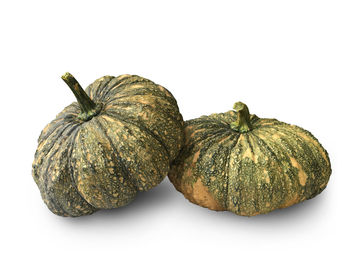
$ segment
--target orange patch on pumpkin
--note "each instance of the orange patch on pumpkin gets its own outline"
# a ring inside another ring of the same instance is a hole
[[[304,171],[301,166],[296,160],[295,158],[290,158],[292,166],[298,169],[298,176],[300,185],[305,186],[307,178],[307,174]]]
[[[213,210],[220,211],[225,210],[218,202],[209,191],[207,187],[203,185],[203,184],[200,178],[199,178],[193,186],[193,190],[192,195],[189,199],[193,202],[201,206],[206,207]]]
[[[321,154],[323,158],[327,163],[329,166],[329,161],[325,152],[325,151],[321,145],[315,140],[302,133],[297,133],[299,134],[297,135],[301,137],[308,142],[312,143],[319,151]]]

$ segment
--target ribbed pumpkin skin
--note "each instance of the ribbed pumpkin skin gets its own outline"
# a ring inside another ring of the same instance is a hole
[[[230,125],[237,120],[237,112],[229,111],[224,113],[205,116],[185,122],[185,145],[172,167],[169,178],[178,191],[182,192],[187,199],[196,204],[214,210],[227,210],[243,216],[251,216],[267,213],[275,209],[287,207],[313,197],[320,193],[327,185],[331,172],[330,160],[326,151],[311,133],[299,127],[280,122],[275,119],[261,119],[254,115],[250,115],[251,130],[245,133],[241,133],[233,130]]]
[[[165,88],[139,76],[123,75],[118,77],[106,76],[97,80],[86,89],[86,93],[97,103],[102,104],[102,109],[100,113],[88,121],[83,121],[78,118],[80,111],[78,103],[73,103],[67,107],[49,124],[45,127],[40,136],[33,166],[32,175],[39,188],[44,201],[53,213],[63,216],[78,216],[90,214],[99,209],[115,208],[126,205],[133,200],[138,191],[146,191],[160,183],[169,171],[170,162],[175,158],[183,144],[183,121],[175,99]]]

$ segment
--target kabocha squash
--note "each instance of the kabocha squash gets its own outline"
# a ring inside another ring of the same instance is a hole
[[[174,162],[169,177],[177,190],[183,193],[186,198],[196,204],[214,210],[227,210],[243,216],[251,216],[267,213],[275,209],[287,207],[313,197],[320,193],[327,185],[331,172],[330,160],[326,151],[311,133],[299,127],[281,122],[274,119],[264,119],[250,114],[246,104],[239,102],[234,105],[234,111],[206,116],[190,120],[185,122],[185,144],[177,159]]]
[[[43,200],[53,213],[63,216],[78,216],[90,214],[99,209],[106,209],[124,206],[133,200],[138,191],[146,191],[160,183],[169,171],[170,163],[177,155],[183,144],[183,120],[178,108],[176,101],[170,92],[163,87],[141,77],[133,75],[123,75],[118,77],[106,76],[97,80],[87,87],[85,92],[71,74],[66,73],[62,78],[72,90],[78,102],[74,102],[57,115],[55,119],[44,128],[38,140],[38,146],[33,164],[32,175],[40,190]]]

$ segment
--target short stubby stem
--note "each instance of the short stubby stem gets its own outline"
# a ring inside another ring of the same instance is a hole
[[[74,77],[74,76],[67,72],[62,77],[62,78],[72,91],[76,98],[79,104],[81,111],[81,112],[78,116],[79,119],[86,121],[90,120],[91,118],[95,116],[100,112],[102,108],[102,104],[96,104],[86,93],[75,78]]]
[[[236,131],[241,133],[245,133],[251,130],[252,128],[252,126],[250,122],[250,115],[248,107],[243,103],[241,102],[236,102],[233,107],[237,114],[237,118],[235,122],[234,122],[230,125],[232,129]]]

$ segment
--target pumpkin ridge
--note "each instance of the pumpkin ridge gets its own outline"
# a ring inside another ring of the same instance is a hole
[[[171,112],[170,104],[168,109],[162,110],[161,105],[156,106],[155,108],[144,105],[141,106],[134,104],[130,106],[126,106],[130,103],[123,103],[123,106],[118,105],[118,109],[112,108],[106,108],[104,112],[109,116],[113,115],[120,116],[119,119],[132,120],[136,123],[140,123],[146,127],[149,127],[150,131],[157,131],[156,135],[162,140],[162,144],[165,148],[169,155],[171,160],[175,159],[180,149],[179,149],[183,143],[183,141],[180,143],[179,139],[183,137],[183,133],[182,124],[183,122],[180,115],[176,116],[174,111]],[[169,131],[167,126],[172,126],[173,128]],[[135,113],[130,113],[131,110]],[[155,120],[153,116],[157,118]],[[136,127],[142,127],[140,125]],[[155,109],[159,108],[159,110]]]
[[[122,187],[118,189],[119,193],[120,193],[126,196],[123,201],[123,205],[124,205],[130,202],[134,199],[136,194],[138,190],[137,185],[134,179],[131,175],[128,169],[125,164],[123,159],[115,144],[111,138],[103,128],[103,126],[99,119],[95,121],[99,123],[97,127],[110,144],[113,153],[111,156],[111,158],[114,164],[114,165],[113,169],[116,176],[119,168],[120,172],[121,170],[121,175],[123,179],[123,182],[127,182],[128,186],[122,185]],[[135,192],[132,195],[131,191],[124,190],[129,187],[133,189],[131,190]]]
[[[58,139],[70,126],[79,126],[79,124],[77,123],[72,123],[64,121],[58,123],[59,125],[54,124],[56,125],[53,127],[48,126],[48,132],[47,130],[46,134],[41,134],[41,135],[38,140],[39,144],[39,145],[42,143],[48,144],[46,142],[49,138],[50,140],[54,140]]]
[[[120,75],[123,76],[127,76],[125,77],[126,78],[118,79],[119,80],[121,84],[124,84],[123,90],[131,85],[142,83],[155,85],[159,85],[150,80],[139,76],[137,75]]]
[[[193,125],[187,124],[186,123],[186,127],[191,127],[191,130],[194,130],[188,135],[190,136],[189,141],[191,141],[194,143],[204,140],[209,136],[210,136],[222,133],[233,133],[234,131],[228,126],[217,123],[214,125],[208,126],[200,125],[202,126],[191,124]]]
[[[261,145],[259,145],[257,138],[260,139],[256,134],[252,133],[247,133],[247,141],[253,156],[252,160],[256,165],[256,170],[261,170],[271,166],[274,161],[275,164],[280,171],[283,171],[282,163],[274,152],[272,148],[268,147],[268,145],[262,140],[263,147],[265,147],[266,152],[263,151]],[[255,213],[259,214],[262,213],[266,213],[269,209],[266,202],[270,204],[276,200],[272,197],[271,190],[267,201],[265,195],[264,190],[259,190],[259,188],[265,188],[261,184],[262,179],[258,176],[254,176],[255,181],[254,184],[256,185],[254,193],[255,193],[254,202]],[[271,173],[267,173],[267,185],[264,181],[266,188],[274,189],[276,181],[281,181],[285,189],[287,189],[287,181],[281,178],[284,178],[282,173],[277,176]],[[264,157],[272,163],[268,164],[263,164],[259,158],[259,154]],[[275,159],[270,160],[272,156],[275,156]]]
[[[238,192],[238,197],[237,197],[235,192],[234,194],[230,193],[232,195],[230,199],[232,200],[227,200],[227,209],[235,213],[240,213],[241,209],[240,199],[241,201],[242,199],[242,192],[239,186],[238,188],[237,188],[234,183],[234,179],[233,181],[232,179],[227,181],[227,196],[230,190],[233,191],[230,189],[233,185],[233,189],[237,192]],[[232,148],[230,155],[230,161],[228,165],[229,169],[228,177],[233,177],[230,171],[234,171],[231,167],[231,161],[232,157],[238,161],[235,164],[236,173],[237,175],[241,173],[242,165],[242,160],[236,157],[240,155],[240,154],[242,150],[241,148],[242,148],[239,142],[239,140],[242,136],[242,134],[239,134],[235,147]],[[233,205],[235,207],[232,207],[232,203]]]
[[[228,130],[232,130],[229,125],[230,124],[220,121],[205,120],[202,122],[190,120],[188,121],[186,121],[186,126],[194,126],[197,128],[195,129],[208,128],[208,126],[211,128],[223,128]]]
[[[281,137],[282,144],[275,146],[279,147],[281,152],[289,152],[288,154],[284,154],[284,158],[287,159],[288,165],[289,166],[288,171],[285,171],[285,165],[282,165],[282,169],[286,174],[294,187],[290,190],[295,192],[295,200],[290,199],[291,204],[296,201],[300,202],[306,199],[316,191],[318,190],[318,187],[311,186],[315,183],[310,184],[310,181],[306,181],[306,185],[301,182],[300,176],[300,172],[306,173],[307,178],[312,172],[313,168],[311,163],[307,160],[303,158],[300,161],[300,155],[305,156],[309,156],[313,160],[317,159],[307,145],[302,142],[304,141],[298,142],[296,135],[291,131],[287,129],[283,130],[287,133],[282,133],[280,129],[275,128],[280,134],[284,134],[285,137],[292,138],[299,149],[296,149],[295,146],[291,144],[286,140]],[[303,190],[299,190],[293,189],[295,188],[294,184],[299,184]],[[285,202],[281,202],[281,208],[285,206]],[[294,159],[297,163],[297,167],[293,162]],[[319,167],[318,170],[323,170],[323,167]],[[291,198],[291,193],[290,191],[288,197]],[[287,202],[286,206],[289,206],[288,199]],[[296,171],[289,169],[297,169]],[[269,135],[269,131],[264,131],[267,132]],[[304,148],[307,147],[307,150]],[[303,170],[306,168],[306,171]]]
[[[105,195],[111,196],[108,191],[104,186],[103,182],[100,177],[95,177],[95,181],[94,179],[95,184],[97,184],[102,193]],[[91,171],[93,171],[93,173],[96,173],[96,169],[93,167],[93,163],[92,163],[88,160],[86,155],[83,154],[82,157],[85,161],[85,163],[89,164],[88,166]],[[102,199],[101,197],[103,203],[107,203],[107,207],[112,207],[113,204],[112,203],[109,199],[104,198]],[[84,152],[87,152],[86,144],[82,143],[81,142],[81,146],[84,150]],[[92,204],[87,200],[83,197],[89,204],[95,207],[97,207],[96,206]],[[101,152],[104,152],[104,148],[102,146],[101,148]],[[102,158],[104,159],[104,163],[106,163],[106,158]],[[95,117],[95,121],[97,121],[96,119]],[[73,175],[74,177],[74,172]],[[99,208],[98,206],[97,208]]]
[[[49,186],[48,180],[52,181],[48,174],[48,170],[52,167],[53,163],[51,162],[46,163],[46,165],[45,170],[44,183],[41,185],[44,187],[45,191],[43,191],[44,195],[49,202],[47,203],[50,208],[50,206],[56,211],[55,213],[66,215],[70,213],[58,202],[56,202],[56,200],[55,196],[52,196],[52,191],[49,191],[48,185]],[[64,148],[60,147],[58,147],[54,153],[50,156],[49,160],[54,156],[60,154],[61,158],[65,150]],[[67,141],[68,140],[62,141],[58,145],[63,145],[68,142]],[[63,138],[68,139],[71,138],[68,136]],[[60,178],[64,177],[63,173],[61,176],[60,174]],[[60,185],[60,182],[55,183]],[[57,187],[53,187],[54,190]],[[74,129],[72,132],[76,131]]]
[[[229,143],[235,134],[229,133],[231,134],[226,133],[220,140],[219,144],[213,143],[212,145],[205,149],[205,153],[202,153],[203,150],[189,146],[187,146],[187,151],[189,152],[189,156],[193,156],[194,152],[198,152],[198,159],[197,157],[195,162],[191,157],[192,167],[185,168],[185,172],[178,172],[173,170],[169,175],[169,178],[172,182],[177,190],[184,193],[185,197],[191,202],[198,204],[199,203],[203,206],[208,207],[215,210],[224,210],[223,202],[225,202],[225,197],[223,198],[219,196],[215,192],[215,186],[211,178],[218,175],[205,174],[204,176],[200,176],[197,170],[202,166],[206,166],[209,159],[207,151],[212,150],[212,154],[223,154],[222,150],[227,153],[231,150],[224,144]],[[183,163],[188,161],[186,157],[181,162],[175,165],[178,167],[183,167]],[[191,180],[184,179],[186,173],[191,173]],[[198,196],[199,192],[207,196],[202,198]],[[208,199],[209,200],[215,201],[215,205],[211,202],[207,203]],[[222,166],[223,167],[227,166],[225,162]],[[180,153],[181,156],[186,156],[182,153]],[[216,177],[214,183],[217,179]],[[202,158],[199,156],[202,155]],[[205,190],[204,192],[201,190]]]
[[[121,94],[131,86],[137,84],[141,84],[143,82],[149,83],[149,81],[146,81],[142,79],[137,79],[131,82],[123,85],[126,85],[120,90],[113,90],[121,86],[123,83],[121,82],[112,87],[109,91],[110,92],[114,92],[114,94],[112,95],[120,94]],[[109,103],[120,97],[118,97],[116,98],[110,99],[105,102],[108,103]],[[135,75],[129,77],[136,77],[141,78]],[[128,97],[127,93],[126,95],[122,96]],[[152,82],[154,85],[158,85],[156,84]],[[113,96],[111,96],[111,97],[112,98]]]
[[[279,129],[274,129],[277,131],[281,134],[282,134],[286,137],[288,137],[288,136],[294,139],[299,148],[300,148],[308,155],[306,156],[311,156],[315,157],[314,154],[314,153],[307,144],[300,140],[300,136],[291,131],[285,127],[280,126]],[[291,150],[293,154],[297,156],[299,151],[297,152],[290,143],[283,138],[281,136],[280,140],[286,143],[285,147]],[[269,128],[269,129],[273,129],[273,128]],[[307,149],[305,149],[306,147],[307,145]]]
[[[290,125],[286,123],[281,122],[279,128],[287,132],[291,135],[295,137],[300,139],[301,138],[305,139],[305,137],[311,137],[307,139],[312,143],[312,144],[315,148],[316,147],[318,152],[320,152],[324,160],[329,164],[330,164],[328,153],[323,147],[322,145],[314,135],[308,131],[296,125]],[[293,128],[294,129],[298,131],[298,133],[296,134],[292,133],[288,127],[288,126],[292,126]],[[315,153],[312,150],[313,154]]]
[[[55,202],[55,199],[49,194],[48,194],[45,196],[46,198],[47,199],[43,201],[49,201],[48,204],[50,204],[49,208],[51,211],[55,211],[54,213],[65,215],[67,214],[67,211],[63,209],[63,207],[57,202]]]
[[[213,139],[217,138],[217,136],[222,136],[225,134],[229,134],[230,132],[230,131],[222,129],[222,130],[215,131],[212,133],[205,133],[200,136],[199,135],[195,135],[189,142],[191,145],[195,145],[195,144],[199,143],[203,144],[208,142]]]
[[[234,149],[238,142],[239,138],[242,135],[238,134],[235,134],[235,141],[230,148],[228,152],[230,152],[229,153],[226,159],[225,168],[225,177],[227,178],[226,182],[225,195],[225,209],[229,208],[228,207],[229,200],[228,199],[228,194],[230,182],[230,179],[228,171],[230,168],[230,163],[232,155],[232,150]]]
[[[254,130],[265,129],[265,128],[269,129],[267,128],[272,128],[276,126],[277,125],[281,125],[279,121],[275,119],[258,119],[255,123]],[[264,123],[264,121],[268,121],[268,120],[272,121],[272,123],[267,123],[269,124]]]
[[[123,92],[127,91],[132,85],[139,84],[145,82],[145,83],[149,83],[151,81],[146,81],[146,79],[140,79],[141,77],[134,75],[132,76],[130,75],[122,79],[119,79],[120,75],[119,77],[113,77],[113,78],[106,86],[103,90],[104,90],[100,97],[100,99],[105,100],[107,105],[108,104],[115,99],[121,98],[119,97],[113,97],[119,94],[123,94]],[[132,77],[135,77],[139,78],[126,84],[124,82],[130,78],[134,78]],[[121,86],[123,86],[123,83],[124,85],[121,90],[116,90]],[[123,96],[120,97],[126,97],[131,96],[127,94]],[[153,82],[151,82],[155,85],[158,85]],[[115,81],[115,83],[113,82],[111,81]]]
[[[93,206],[85,200],[86,199],[82,196],[77,187],[77,183],[73,175],[74,173],[74,167],[72,164],[72,156],[73,148],[75,147],[76,139],[78,135],[78,131],[76,131],[76,132],[71,138],[71,143],[69,144],[68,145],[69,148],[67,150],[69,158],[68,167],[70,171],[69,175],[70,177],[72,182],[72,186],[80,197],[90,206],[96,211],[99,209]]]
[[[122,84],[126,87],[125,88],[129,86],[130,85],[134,85],[134,84],[143,82],[147,83],[151,83],[155,84],[154,82],[150,80],[137,75],[120,75],[123,76],[127,76],[124,78],[120,79],[121,83]],[[119,75],[118,79],[120,77]]]
[[[189,126],[195,125],[199,127],[202,125],[206,126],[207,125],[211,125],[216,124],[222,126],[220,125],[227,127],[229,130],[230,128],[230,127],[228,123],[221,121],[217,120],[209,119],[209,116],[202,116],[202,117],[196,119],[193,119],[186,121],[186,125]],[[201,118],[202,118],[204,119],[202,120]]]
[[[205,162],[205,158],[209,150],[213,150],[214,146],[215,147],[219,148],[220,144],[223,148],[222,144],[229,142],[230,142],[230,139],[235,135],[227,132],[225,133],[218,134],[221,136],[219,137],[213,137],[208,140],[205,142],[206,146],[207,147],[204,147],[199,150],[200,152],[197,160],[195,165],[194,174],[196,174],[198,178],[198,169],[201,169],[197,166],[203,166],[202,162],[206,163]],[[208,185],[207,185],[209,180],[205,180],[203,183],[208,187]],[[217,140],[220,140],[219,144],[218,142],[217,144]],[[195,150],[198,151],[198,149]]]
[[[91,92],[91,98],[100,97],[97,95],[101,92],[100,90],[102,85],[102,81],[100,81],[99,81],[100,79],[98,79],[94,81],[93,84],[97,81],[98,81],[100,82],[98,82],[98,86],[96,88],[92,89],[91,90],[92,94]]]
[[[82,120],[81,120],[77,118],[80,111],[80,108],[78,102],[74,101],[76,102],[73,102],[62,110],[61,112],[57,114],[54,120],[71,122],[78,123],[82,123]]]
[[[149,80],[142,79],[138,81],[134,81],[125,85],[122,90],[113,90],[113,95],[115,95],[120,94],[121,96],[108,100],[107,103],[111,102],[119,98],[131,97],[137,95],[137,93],[142,93],[139,95],[144,95],[156,97],[168,102],[177,106],[177,103],[171,92],[162,86],[153,82]],[[141,77],[136,76],[139,78]]]
[[[201,137],[200,140],[199,139],[197,143],[203,143],[207,144],[207,147],[204,149],[200,150],[200,154],[198,158],[197,163],[200,161],[202,156],[206,154],[207,150],[209,150],[212,145],[215,144],[214,139],[221,139],[228,136],[226,133],[219,133],[219,132],[214,135],[210,137],[205,138]]]
[[[273,160],[276,161],[277,166],[284,172],[284,166],[282,161],[275,152],[266,142],[266,141],[261,138],[256,134],[255,133],[251,133],[258,142],[260,143],[255,144],[259,146],[259,147],[264,146],[269,153],[274,157]],[[286,201],[287,195],[286,195],[284,199],[280,200],[280,204],[282,204]],[[286,188],[287,181],[285,180],[280,180],[283,182],[284,188]],[[290,179],[291,180],[295,179],[290,177],[288,173],[288,176]],[[272,157],[267,157],[270,158]]]
[[[260,177],[264,167],[266,168],[268,164],[264,165],[264,161],[256,156],[259,152],[263,157],[265,153],[255,142],[254,137],[251,136],[251,132],[241,134],[240,139],[237,143],[235,151],[231,155],[234,160],[231,164],[230,169],[228,172],[231,180],[229,183],[229,192],[231,199],[227,209],[239,215],[250,216],[271,211],[266,205],[266,202],[271,202],[275,199],[268,193],[277,186],[272,182],[265,187]],[[275,160],[275,165],[278,165]]]
[[[67,211],[66,211],[68,215],[78,216],[87,214],[91,214],[98,210],[99,209],[95,207],[88,203],[78,190],[77,187],[76,182],[73,175],[73,167],[71,159],[72,153],[75,143],[76,138],[78,135],[78,130],[76,130],[74,134],[70,137],[69,137],[71,142],[69,144],[68,142],[67,153],[67,157],[68,163],[67,161],[67,166],[69,173],[69,175],[67,175],[70,179],[72,183],[70,188],[74,189],[74,191],[80,198],[83,203],[78,205],[79,206],[86,204],[87,206],[90,210],[87,212],[83,210],[82,212],[78,210],[81,208],[75,207],[75,209],[79,211]]]
[[[108,109],[107,108],[105,112],[106,116],[112,117],[116,120],[123,120],[126,122],[133,122],[137,128],[145,127],[149,127],[149,131],[155,134],[160,140],[171,160],[176,158],[181,146],[182,146],[183,142],[179,143],[178,139],[183,137],[183,132],[182,125],[178,125],[172,128],[171,132],[166,127],[177,123],[182,122],[178,117],[170,115],[168,110],[166,111],[159,110],[157,111],[151,107],[147,107],[143,106],[143,108],[134,106],[129,107],[118,107],[117,111],[114,108]],[[160,117],[159,122],[157,119],[153,119],[153,116]],[[129,111],[131,111],[131,107],[136,110],[131,114]],[[163,120],[167,120],[166,122]]]
[[[152,106],[145,102],[141,102],[146,98],[151,101],[155,102],[162,106],[158,109],[160,110],[169,113],[173,116],[174,112],[175,111],[167,112],[167,108],[170,107],[174,108],[175,107],[177,112],[179,110],[177,105],[176,100],[172,100],[169,98],[165,96],[160,96],[151,92],[147,94],[138,93],[138,91],[135,91],[135,94],[130,94],[130,93],[126,95],[115,97],[111,100],[107,102],[108,106],[114,105],[118,105],[120,103],[124,103],[126,102],[131,104],[129,105],[135,105],[133,104],[142,105]],[[146,90],[151,88],[143,87],[145,88],[138,88],[138,90],[142,89]],[[157,90],[158,93],[161,90]]]
[[[113,95],[120,94],[124,93],[122,92],[128,89],[130,85],[138,84],[139,83],[143,81],[141,80],[135,80],[127,84],[124,84],[124,86],[120,89],[122,90],[117,90],[119,87],[123,85],[123,83],[123,82],[119,80],[119,82],[118,82],[110,88],[109,93],[111,92],[115,92],[114,93]],[[111,98],[106,101],[106,103],[109,103],[115,99],[118,99],[113,97],[112,95]],[[126,96],[128,95],[123,95]]]
[[[193,122],[191,120],[186,122],[185,126],[185,130],[186,132],[189,128],[191,133],[189,135],[192,141],[194,141],[196,137],[200,137],[200,140],[202,140],[202,137],[205,137],[224,132],[232,132],[232,129],[227,124],[219,122],[215,122],[215,123],[211,122],[205,123],[205,124]],[[200,132],[204,131],[204,133]]]
[[[172,104],[177,105],[176,101],[172,96],[170,92],[163,87],[157,84],[152,84],[153,85],[139,87],[134,87],[131,85],[128,87],[131,89],[132,87],[132,90],[128,90],[130,92],[124,95],[123,96],[123,92],[116,92],[116,94],[121,94],[121,96],[113,98],[113,99],[108,101],[108,102],[112,102],[119,99],[124,98],[126,98],[134,96],[151,96],[160,99],[165,102]],[[157,87],[152,87],[152,86],[157,85]],[[134,85],[137,83],[133,84]]]
[[[168,116],[170,119],[176,122],[180,120],[171,112],[161,109],[157,109],[157,111],[147,104],[139,102],[133,102],[121,101],[119,102],[114,102],[107,105],[107,107],[116,106],[120,106],[124,107],[131,106],[142,106],[146,108],[147,109],[151,109],[155,112],[159,113],[160,112],[164,113],[164,115]],[[107,111],[111,111],[111,109],[107,108]],[[170,104],[166,105],[169,106],[173,106]]]
[[[53,125],[52,122],[46,126],[47,131],[46,132],[45,134],[42,133],[39,137],[38,141],[40,145],[40,143],[45,141],[51,137],[54,133],[54,132],[58,132],[65,129],[70,126],[75,124],[70,123],[65,121],[65,119],[62,119],[62,121],[55,122]],[[60,136],[62,133],[61,134],[57,136],[60,137]],[[65,125],[63,128],[62,125]],[[50,126],[55,125],[52,127]],[[54,119],[53,123],[55,121]],[[55,135],[57,135],[56,133]]]
[[[55,202],[55,200],[50,194],[50,193],[51,192],[47,193],[47,188],[48,187],[44,186],[46,191],[45,195],[43,197],[45,203],[49,204],[48,207],[49,207],[51,211],[55,211],[55,213],[61,214],[65,214],[66,212],[58,202]]]
[[[162,139],[149,129],[144,125],[140,123],[138,125],[137,123],[130,120],[128,120],[124,118],[122,118],[118,115],[108,114],[110,113],[105,112],[104,115],[106,115],[112,118],[117,119],[122,122],[124,122],[135,126],[144,131],[154,138],[154,139],[158,141],[159,143],[164,149],[170,160],[170,156],[171,158],[169,151],[166,146]],[[113,111],[108,111],[111,112]]]
[[[109,76],[104,76],[96,80],[92,83],[92,87],[90,88],[91,92],[91,98],[95,100],[98,99],[102,99],[101,93],[105,90],[106,85],[108,85],[108,83],[115,77]],[[98,85],[94,88],[93,89],[93,84],[97,84],[95,83],[98,82]],[[103,86],[104,88],[102,89],[101,87]]]
[[[136,191],[137,189],[137,184],[135,181],[135,180],[130,174],[126,166],[112,140],[105,131],[100,121],[96,119],[97,126],[107,139],[111,145],[112,150],[116,157],[122,168],[122,173],[124,176],[122,177],[126,180],[130,180],[130,182]]]
[[[60,212],[64,215],[69,214],[69,212],[59,203],[61,202],[56,202],[56,200],[50,195],[52,194],[47,194],[46,196],[50,202],[49,202],[51,206],[53,206],[56,212],[57,210],[58,214]],[[47,188],[48,184],[46,182],[45,185],[46,190]],[[51,192],[47,191],[48,190],[45,191],[50,193]],[[50,165],[46,166],[49,167],[50,167]],[[48,177],[45,178],[48,179]]]
[[[155,165],[151,167],[156,171],[155,176],[150,172],[145,173],[145,175],[151,176],[155,177],[150,180],[146,181],[148,180],[143,181],[141,178],[141,181],[137,181],[138,178],[135,177],[138,172],[139,174],[138,168],[139,170],[139,165],[144,166],[142,165],[146,165],[142,162],[134,162],[137,167],[137,171],[131,172],[133,173],[128,172],[130,180],[133,180],[135,186],[138,191],[144,191],[146,186],[147,190],[155,186],[154,182],[158,181],[160,182],[164,177],[164,171],[162,171],[162,165],[170,166],[170,162],[169,158],[166,156],[166,158],[168,158],[167,163],[162,163],[157,160],[152,161]],[[133,165],[129,166],[124,163],[125,167],[128,171],[130,170],[134,170]],[[141,134],[145,134],[144,131],[136,126],[133,126],[137,128],[135,130]],[[157,144],[159,148],[159,150],[163,151],[164,155],[166,155],[167,154],[166,153],[161,145]],[[135,145],[133,145],[132,141],[126,145],[131,148],[135,148]],[[136,139],[138,139],[133,132],[128,135]],[[102,119],[108,122],[108,120],[104,117],[106,117],[110,118],[106,115],[101,116]],[[132,130],[126,126],[124,126],[124,129],[132,131],[135,131],[133,130]],[[155,142],[156,143],[157,142],[153,137],[148,135],[145,137],[152,138]],[[124,159],[120,153],[119,152],[120,160],[124,160]],[[117,121],[123,124],[124,122],[118,119],[114,119]],[[147,156],[152,156],[148,154],[150,153],[145,152],[146,157]],[[142,149],[147,150],[147,146]],[[117,147],[115,146],[116,151],[118,151]]]
[[[246,137],[248,146],[249,146],[249,150],[250,150],[252,155],[253,155],[254,158],[252,159],[255,159],[254,147],[253,147],[250,136],[250,133],[246,133]]]
[[[281,160],[280,160],[278,156],[266,142],[256,134],[252,132],[251,135],[253,135],[256,141],[256,139],[257,139],[259,143],[257,144],[258,146],[259,144],[260,143],[264,145],[266,148],[268,150],[278,163],[278,164],[282,166],[283,165]]]
[[[251,157],[252,162],[254,163],[258,162],[253,145],[252,144],[252,139],[250,135],[250,132],[246,132],[248,133],[245,133],[247,143],[249,151],[250,151]],[[254,202],[253,202],[255,210],[257,213],[260,212],[260,208],[257,203],[259,199],[259,191],[255,190],[257,189],[255,188],[253,199]],[[255,176],[253,176],[254,183],[257,185],[258,183],[258,178]]]
[[[187,143],[189,146],[199,144],[204,144],[217,137],[218,136],[225,136],[223,135],[228,134],[232,133],[232,130],[228,126],[221,123],[214,123],[214,125],[208,126],[210,127],[203,125],[198,125],[198,123],[191,122],[193,121],[191,120],[185,122],[185,132],[186,136],[184,137],[188,138],[188,143]]]
[[[110,88],[108,87],[112,81],[116,79],[115,77],[111,76],[105,76],[102,78],[108,79],[107,81],[103,83],[102,81],[98,88],[95,90],[99,91],[92,97],[97,100],[104,100],[106,95],[110,92]],[[103,89],[99,88],[102,86],[102,82],[104,87]]]
[[[118,172],[117,175],[110,171],[107,166],[100,164],[97,165],[95,170],[94,164],[98,162],[98,158],[106,159],[114,161],[112,152],[106,151],[105,145],[109,143],[107,137],[98,129],[97,118],[92,119],[94,125],[86,132],[77,137],[80,147],[74,155],[74,158],[81,158],[81,162],[78,163],[79,166],[83,166],[87,169],[85,172],[75,167],[73,175],[78,180],[77,184],[78,190],[87,202],[94,207],[101,209],[108,209],[120,206],[125,205],[134,198],[136,192],[134,190],[128,179],[124,181],[129,185],[125,186],[132,188],[126,195],[121,190],[121,184],[116,180],[111,180],[115,177],[116,179],[118,174],[125,178],[122,168],[122,163],[118,162],[112,165],[117,166],[118,170],[114,169],[112,170]],[[94,141],[94,147],[98,146],[95,152],[91,152],[91,159],[87,159],[87,152],[85,147],[89,145],[89,141],[84,142],[89,136],[92,136],[92,140]],[[117,196],[112,195],[117,193]],[[85,178],[87,174],[89,177]]]
[[[58,129],[56,128],[61,126],[56,124],[63,121],[64,124],[64,119],[62,118],[60,119],[55,119],[45,126],[45,127],[41,132],[39,136],[37,141],[38,143],[39,144],[47,138],[54,132]],[[52,126],[54,127],[51,127]]]
[[[78,181],[80,181],[74,178],[80,175],[74,171],[76,170],[73,164],[72,163],[77,163],[76,162],[75,158],[74,161],[75,162],[71,161],[72,167],[71,165],[71,167],[73,171],[72,175],[74,179],[75,184],[78,191],[84,200],[90,204],[92,206],[96,208],[98,208],[97,207],[90,203],[84,196],[81,192],[78,187]],[[86,169],[93,170],[95,170],[94,169],[91,164],[87,161],[87,159],[85,155],[83,155],[82,158],[86,163],[88,163],[90,164],[86,166]],[[82,130],[80,130],[76,135],[74,139],[75,144],[77,144],[77,141],[80,140]],[[81,146],[80,147],[84,149],[85,152],[86,148],[83,143],[80,143]],[[73,150],[72,151],[72,155],[70,156],[74,157]],[[73,160],[72,158],[70,159]]]
[[[58,148],[52,153],[51,152],[52,148],[58,143],[58,145],[62,144],[63,143],[62,140],[69,138],[61,136],[66,129],[64,129],[60,134],[58,138],[56,139],[57,141],[51,145],[49,151],[45,154],[45,158],[48,160],[51,160],[54,155],[59,151],[60,147],[56,147]],[[50,167],[51,163],[48,163],[46,167],[45,166],[45,170],[44,174],[46,175],[44,178],[44,185],[47,186],[49,176],[47,174]],[[71,126],[71,130],[69,130],[69,134],[66,136],[68,136],[79,126]],[[68,128],[71,125],[67,125]],[[39,158],[42,159],[43,157]]]
[[[328,182],[327,175],[327,165],[329,165],[328,161],[323,154],[324,154],[324,148],[320,145],[318,141],[316,143],[319,145],[315,145],[312,136],[310,139],[311,143],[306,143],[302,136],[298,133],[305,134],[301,128],[297,126],[293,126],[293,132],[285,127],[278,130],[287,137],[292,137],[294,141],[295,139],[295,143],[299,149],[295,149],[287,142],[289,148],[292,148],[293,153],[293,157],[299,159],[297,162],[302,167],[295,166],[292,162],[291,165],[299,170],[297,171],[303,173],[306,167],[307,168],[306,177],[311,176],[309,174],[318,175],[318,179],[322,180],[322,178]],[[303,151],[304,155],[309,156],[307,159],[303,158],[300,159],[299,155],[301,150]],[[320,156],[324,161],[326,163],[321,163],[316,161]],[[295,130],[299,130],[299,133],[294,132]],[[319,189],[314,189],[311,191],[316,191]],[[309,186],[310,182],[306,184]],[[320,172],[320,174],[317,173]],[[312,195],[312,193],[309,194]]]
[[[167,104],[171,105],[176,103],[170,99],[172,98],[167,99],[169,98],[165,96],[161,96],[156,94],[143,94],[140,92],[136,92],[133,94],[129,94],[122,96],[117,97],[112,99],[113,100],[108,101],[108,103],[113,103],[118,100],[132,97],[137,96],[143,97],[144,96],[154,97],[156,99],[160,99],[165,103],[163,104]],[[147,89],[148,88],[144,88],[145,92]],[[177,104],[176,105],[177,107]]]
[[[110,82],[106,85],[105,90],[105,91],[102,96],[103,99],[107,99],[108,97],[108,93],[109,95],[112,90],[119,87],[122,85],[122,79],[120,79],[117,77],[113,77]]]
[[[38,169],[44,169],[45,171],[45,176],[42,178],[38,177],[34,177],[34,178],[37,182],[37,179],[39,183],[43,185],[44,188],[47,188],[48,184],[49,176],[46,175],[48,171],[51,166],[51,162],[46,162],[46,164],[44,160],[44,163],[40,165],[40,168]],[[56,155],[60,148],[58,148],[54,150],[56,151],[51,152],[50,153],[48,160],[51,160],[54,155]],[[33,168],[35,169],[36,164],[33,164]],[[42,160],[43,159],[42,157],[38,160]],[[61,138],[60,143],[62,143],[61,141],[64,139],[62,139]],[[40,179],[42,179],[43,182],[42,183]],[[44,155],[47,156],[48,156],[48,154]],[[52,146],[50,150],[51,151],[52,147],[53,148]]]

